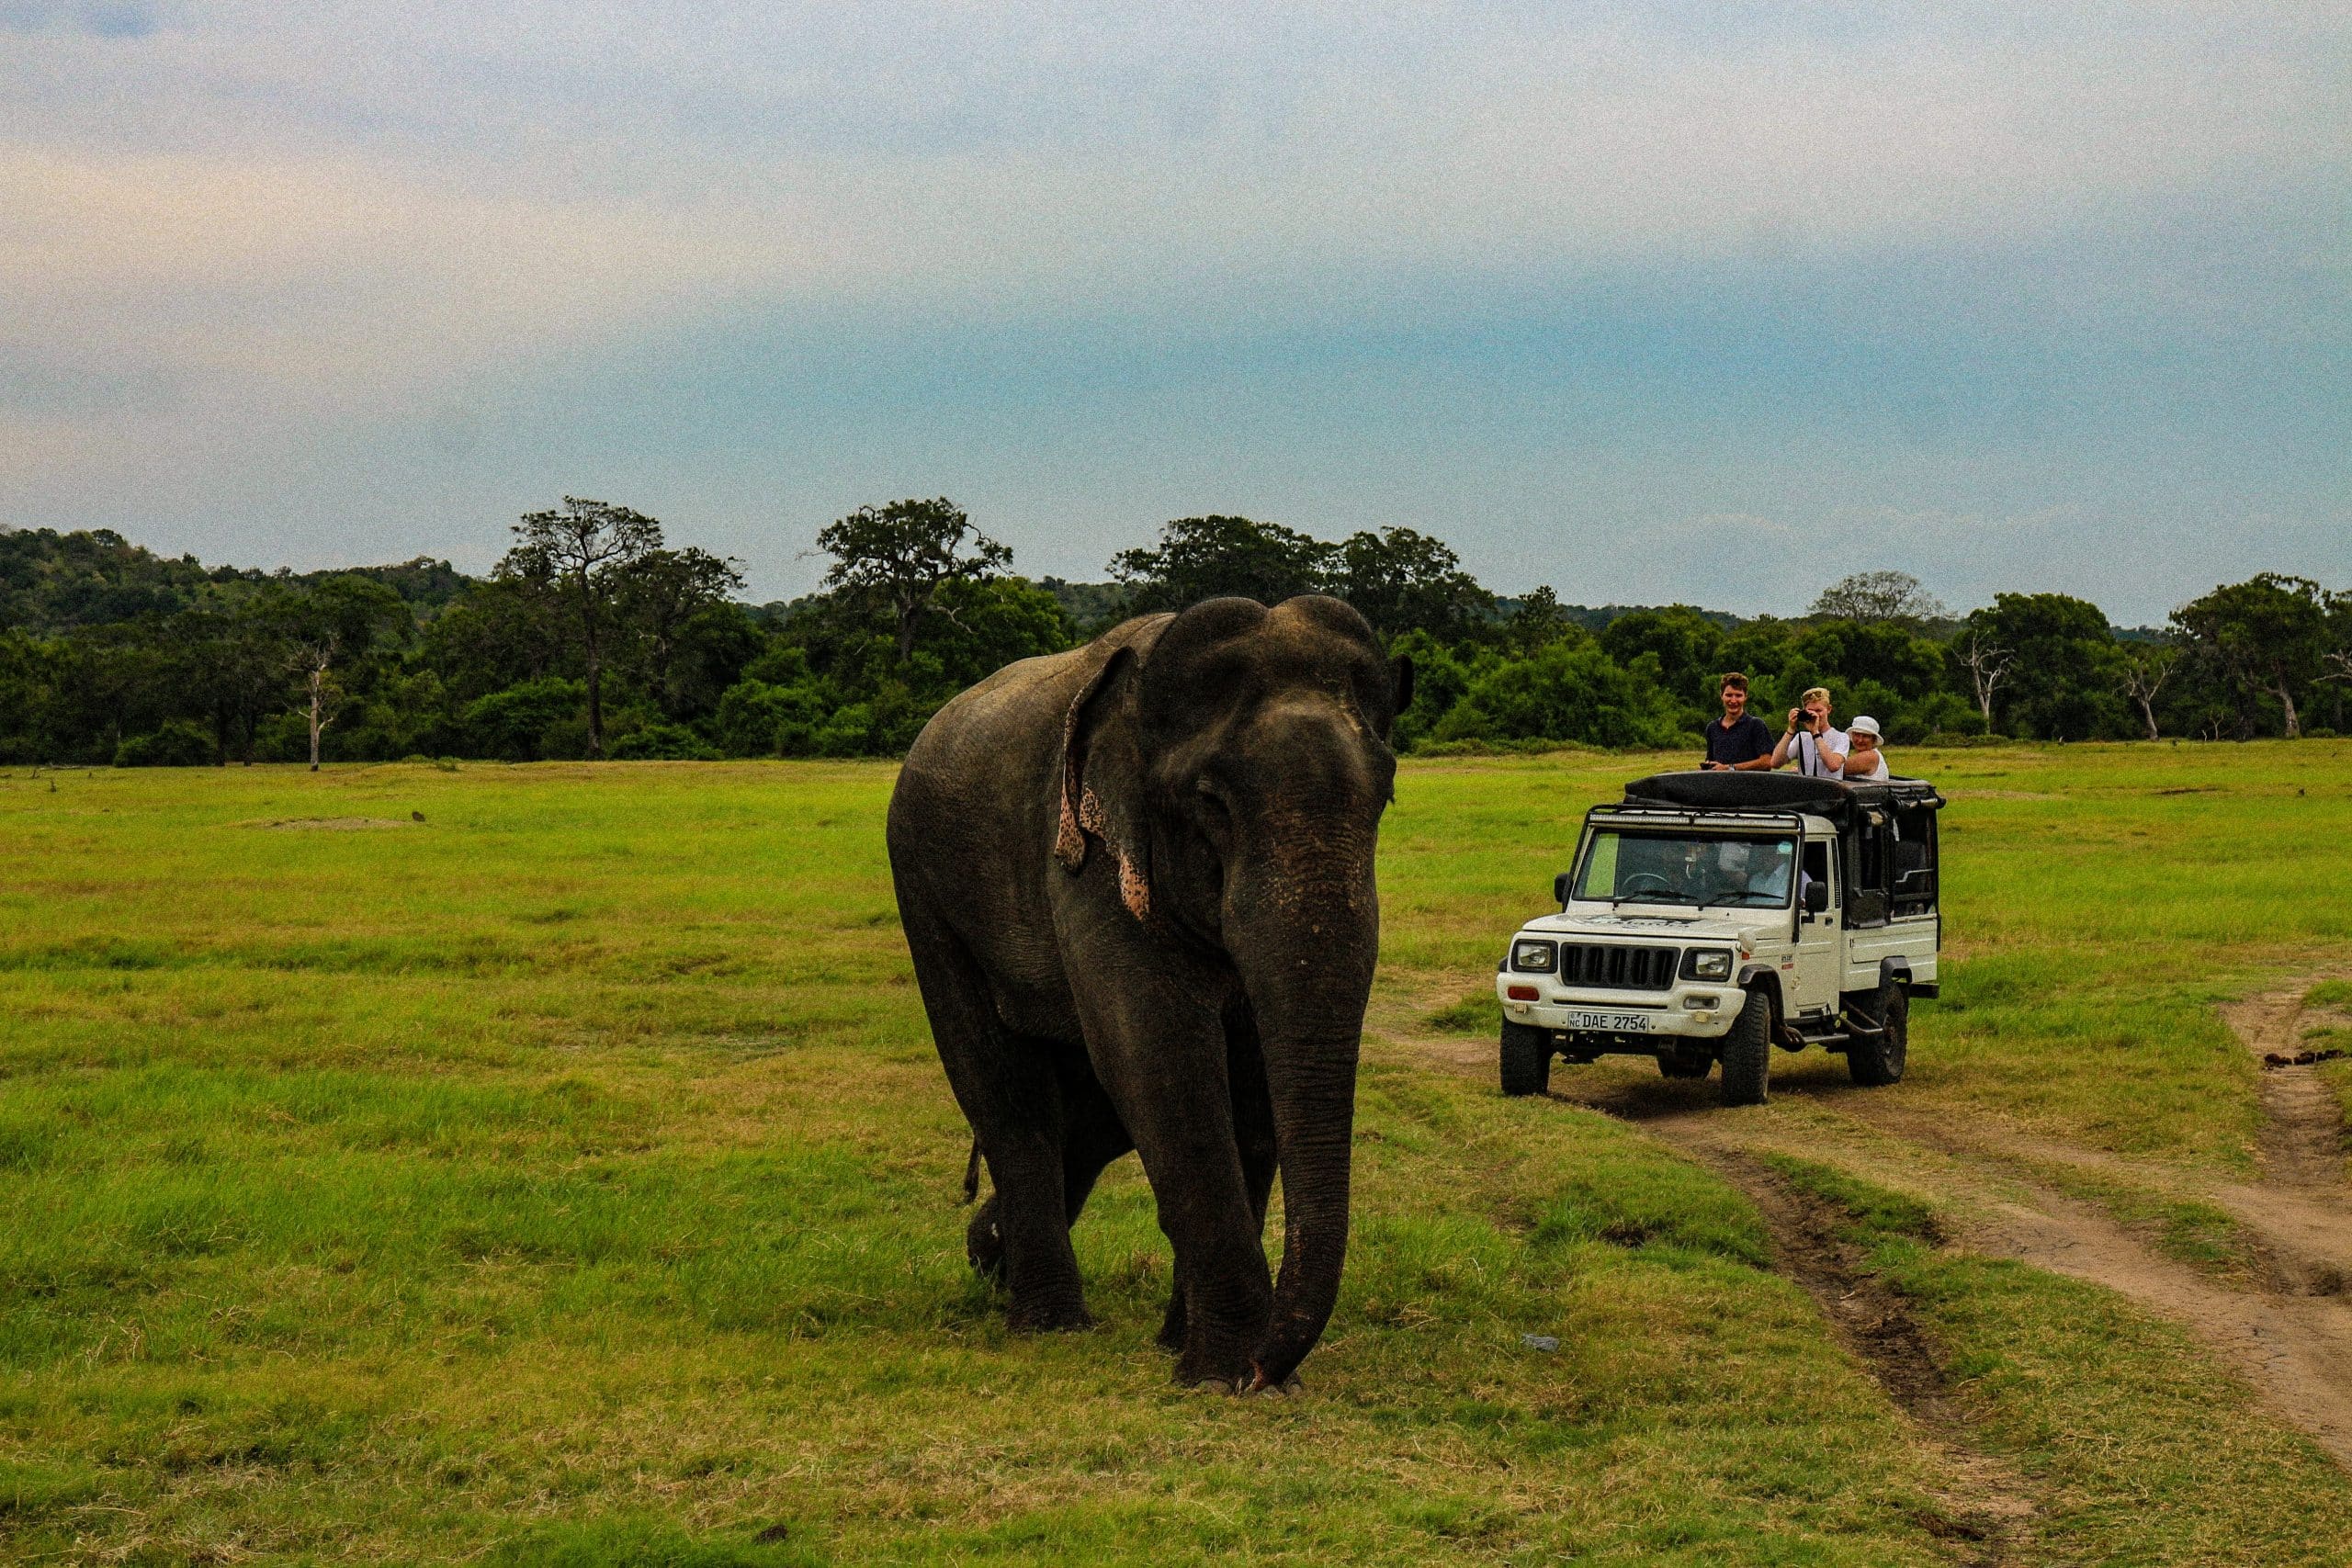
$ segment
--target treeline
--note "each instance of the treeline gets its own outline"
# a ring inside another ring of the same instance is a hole
[[[1594,609],[1562,604],[1550,588],[1503,600],[1477,582],[1440,539],[1395,526],[1331,542],[1239,516],[1181,518],[1109,562],[1110,582],[1033,581],[949,500],[913,500],[860,509],[820,534],[830,564],[820,592],[788,604],[746,605],[735,563],[667,541],[659,522],[622,506],[570,497],[514,525],[511,549],[484,580],[433,560],[296,576],[159,558],[107,532],[0,531],[0,762],[130,765],[453,757],[508,760],[896,755],[947,697],[1011,660],[1070,647],[1127,615],[1233,592],[1272,603],[1310,590],[1348,599],[1419,672],[1398,742],[1416,750],[1577,744],[1690,748],[1715,705],[1717,676],[1743,669],[1768,716],[1815,683],[1834,689],[1838,716],[1873,713],[1894,745],[1999,735],[2046,739],[2310,735],[2343,731],[2352,715],[2352,594],[2267,572],[2181,605],[2165,627],[2119,631],[2094,604],[2058,593],[2006,593],[1962,616],[1949,614],[1905,574],[1865,572],[1830,586],[1804,615],[1750,619],[1688,606]]]

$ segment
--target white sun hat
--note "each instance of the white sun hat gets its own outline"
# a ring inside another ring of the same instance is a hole
[[[1849,721],[1847,728],[1849,733],[1866,733],[1875,739],[1883,738],[1878,721],[1868,716],[1858,716]]]

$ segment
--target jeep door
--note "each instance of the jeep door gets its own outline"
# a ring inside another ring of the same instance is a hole
[[[1784,974],[1784,1004],[1792,1017],[1818,1013],[1836,1008],[1842,964],[1840,939],[1841,881],[1831,838],[1807,836],[1803,846],[1801,888],[1807,880],[1828,888],[1828,902],[1823,914],[1807,913],[1801,895],[1795,916],[1797,923],[1792,969]]]

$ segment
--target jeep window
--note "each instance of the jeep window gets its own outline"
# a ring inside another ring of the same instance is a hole
[[[1648,903],[1687,906],[1786,908],[1791,900],[1794,840],[1787,837],[1643,832],[1604,827],[1591,834],[1575,887],[1577,899],[1618,904]]]
[[[1912,807],[1894,810],[1890,826],[1888,848],[1893,879],[1891,895],[1893,914],[1897,917],[1928,914],[1937,907],[1936,813],[1931,809]]]

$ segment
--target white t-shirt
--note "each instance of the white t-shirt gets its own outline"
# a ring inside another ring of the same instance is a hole
[[[1860,771],[1850,763],[1847,771],[1842,776],[1848,783],[1863,782],[1885,782],[1890,776],[1884,755],[1883,751],[1875,753],[1874,764],[1869,771]]]
[[[1809,777],[1837,779],[1844,776],[1825,767],[1821,752],[1827,751],[1842,759],[1849,748],[1846,731],[1832,728],[1825,729],[1817,739],[1808,732],[1800,732],[1796,739],[1795,753],[1800,773]]]

